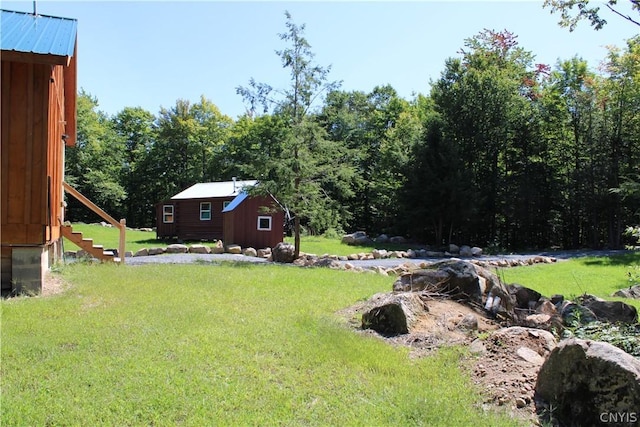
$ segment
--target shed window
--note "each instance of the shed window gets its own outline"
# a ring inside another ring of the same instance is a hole
[[[163,205],[163,223],[173,223],[174,221],[174,206],[172,205]]]
[[[230,201],[224,201],[223,204],[223,210],[227,208],[227,206],[232,202]]]
[[[204,221],[205,220],[211,220],[211,203],[209,202],[204,202],[200,203],[200,220]]]
[[[257,220],[257,229],[260,231],[271,231],[272,225],[272,217],[270,216],[259,216]]]

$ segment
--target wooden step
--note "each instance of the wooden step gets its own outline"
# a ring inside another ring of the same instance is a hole
[[[112,261],[117,260],[112,251],[105,251],[102,245],[93,245],[93,239],[89,238],[84,238],[82,233],[73,231],[71,226],[61,226],[61,234],[79,247],[89,253],[94,257],[102,261]]]

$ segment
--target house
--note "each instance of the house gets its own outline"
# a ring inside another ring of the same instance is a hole
[[[285,216],[280,206],[272,196],[251,196],[243,191],[238,194],[222,211],[223,219],[223,241],[227,244],[237,244],[244,247],[264,248],[268,247],[272,248],[279,243],[283,241]]]
[[[234,179],[234,181],[201,183],[195,184],[167,200],[156,205],[156,231],[158,239],[199,240],[222,240],[227,244],[238,244],[242,246],[265,247],[282,241],[284,226],[284,216],[272,196],[250,196],[243,190],[256,185],[257,181],[253,180],[240,181]]]
[[[65,145],[75,145],[76,131],[77,20],[72,19],[1,10],[0,22],[1,32],[1,189],[0,197],[1,283],[3,291],[41,292],[45,272],[54,261],[62,256],[62,225],[64,221],[63,191],[64,157]]]

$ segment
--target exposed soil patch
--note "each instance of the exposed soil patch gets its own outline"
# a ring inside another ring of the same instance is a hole
[[[423,315],[408,335],[384,336],[372,330],[361,330],[361,314],[371,308],[369,302],[364,301],[337,313],[347,319],[351,327],[359,333],[378,337],[395,346],[405,346],[411,348],[410,357],[415,358],[428,356],[440,347],[451,345],[464,345],[469,347],[470,355],[465,361],[463,366],[485,397],[482,408],[505,411],[513,416],[534,424],[538,424],[533,399],[536,378],[542,362],[551,349],[546,336],[538,335],[535,330],[523,329],[525,333],[503,335],[502,325],[487,316],[485,311],[480,308],[476,309],[449,299],[433,299],[427,301],[428,312]],[[465,329],[463,319],[473,314],[477,319],[477,330]]]
[[[60,293],[67,289],[70,285],[59,276],[49,271],[45,272],[45,279],[43,284],[42,291],[41,295],[46,297]]]

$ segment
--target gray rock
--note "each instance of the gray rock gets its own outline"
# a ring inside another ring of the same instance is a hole
[[[323,258],[319,258],[314,261],[312,265],[314,266],[321,267],[327,267],[335,269],[337,269],[341,268],[341,263],[329,257],[325,257]]]
[[[212,253],[211,252],[211,248],[207,246],[203,245],[192,245],[189,249],[189,253],[206,254]]]
[[[601,425],[603,414],[637,414],[640,407],[640,361],[614,346],[607,343],[588,340],[570,339],[562,342],[553,350],[539,371],[535,388],[536,409],[543,422],[571,426]],[[635,425],[636,420],[629,424],[611,424],[614,425]]]
[[[528,362],[534,365],[539,366],[546,360],[535,351],[527,347],[523,347],[519,347],[516,351],[517,356],[523,360]]]
[[[257,257],[257,251],[255,248],[249,247],[250,248],[246,248],[241,252],[246,256]]]
[[[283,242],[279,242],[272,250],[272,258],[274,262],[283,263],[293,263],[295,256],[295,248],[293,244]]]
[[[474,257],[478,257],[482,256],[483,252],[483,249],[479,247],[472,247],[471,250],[471,255]]]
[[[564,324],[570,326],[576,324],[584,325],[596,321],[597,319],[596,315],[588,308],[570,301],[563,301],[559,310]]]
[[[167,247],[165,252],[169,254],[186,253],[187,253],[189,249],[187,245],[181,244],[172,244],[168,246]]]
[[[479,354],[481,355],[486,353],[487,352],[486,347],[484,343],[485,342],[480,339],[475,339],[469,346],[469,351],[474,354]]]
[[[445,293],[454,298],[472,301],[478,303],[482,302],[483,296],[488,293],[488,297],[497,302],[496,311],[500,306],[511,313],[512,305],[511,298],[506,289],[500,282],[496,275],[484,268],[462,260],[455,259],[443,261],[433,264],[429,268],[415,270],[401,275],[394,283],[393,291],[413,291],[417,292],[424,291],[436,293]]]
[[[547,314],[532,314],[525,317],[524,322],[526,326],[538,329],[550,330],[552,326],[552,317]]]
[[[460,250],[460,247],[454,244],[451,244],[450,243],[448,252],[451,254],[458,254]]]
[[[471,247],[467,245],[464,245],[459,248],[459,254],[461,257],[468,258],[473,256],[472,254]]]
[[[538,314],[545,314],[551,316],[557,316],[558,312],[556,306],[550,301],[545,298],[542,299],[538,301],[541,302],[536,306],[535,311]]]
[[[640,285],[635,285],[628,288],[617,290],[612,296],[625,298],[636,299],[640,299]]]
[[[456,326],[457,328],[470,331],[479,329],[478,328],[478,319],[476,315],[472,314],[468,314],[463,317],[463,318]]]
[[[147,256],[149,255],[149,251],[147,248],[143,248],[136,251],[136,253],[132,256],[136,257],[143,256]]]
[[[227,245],[225,248],[225,252],[232,254],[240,254],[242,253],[242,249],[240,245],[232,244],[231,245]]]
[[[613,323],[620,322],[629,324],[633,324],[637,323],[638,319],[637,311],[635,307],[620,301],[608,301],[589,295],[583,295],[578,300],[583,306],[591,310],[598,320],[611,322]]]
[[[385,243],[389,242],[389,238],[388,235],[384,234],[382,234],[373,239],[375,243]]]
[[[342,243],[353,245],[359,245],[371,243],[372,241],[367,235],[364,231],[358,231],[351,234],[344,235],[342,238]]]
[[[92,258],[92,255],[87,251],[83,249],[81,249],[76,252],[76,258],[80,258],[78,259],[85,258]]]
[[[211,248],[211,253],[214,254],[223,254],[225,250],[224,247],[223,242],[218,240],[213,247],[212,245]]]
[[[159,248],[150,248],[148,251],[148,255],[160,255],[165,253],[166,250],[167,249],[158,247]]]
[[[529,310],[534,308],[537,304],[542,295],[538,292],[532,289],[523,286],[518,284],[508,284],[507,287],[509,293],[515,297],[516,307],[521,309],[525,309]]]
[[[374,249],[372,252],[374,259],[380,259],[387,258],[389,255],[387,251],[388,250],[380,249]]]
[[[421,315],[425,313],[426,307],[423,301],[419,298],[418,294],[410,292],[377,294],[372,297],[370,301],[374,307],[363,313],[362,320],[362,329],[372,329],[382,334],[391,335],[406,334],[411,330],[418,320]]]
[[[257,252],[257,256],[261,258],[267,258],[271,256],[271,248],[266,248],[262,249],[259,249]]]

